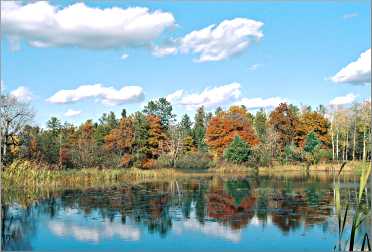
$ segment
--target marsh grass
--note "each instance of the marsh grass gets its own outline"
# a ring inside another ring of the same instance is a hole
[[[339,251],[343,251],[347,250],[347,243],[348,245],[348,251],[354,251],[356,247],[355,243],[357,234],[360,226],[367,218],[370,213],[370,208],[365,200],[364,196],[367,196],[367,185],[368,181],[371,171],[371,167],[370,163],[366,163],[362,165],[360,169],[361,171],[359,182],[359,188],[355,202],[346,202],[343,209],[343,203],[341,198],[340,185],[340,176],[346,164],[347,163],[343,163],[340,168],[335,178],[334,185],[334,197],[335,207],[338,224],[338,245],[336,245],[334,249]],[[366,247],[371,252],[371,248],[368,233],[365,233],[362,240],[361,251],[365,251]],[[343,242],[344,234],[346,231],[347,220],[352,213],[350,233],[346,241],[345,246],[343,246]]]
[[[44,167],[40,167],[39,164],[36,164],[29,161],[16,161],[2,172],[2,181],[4,186],[10,185],[15,186],[27,186],[38,185],[42,186],[53,185],[67,185],[65,186],[76,184],[90,185],[94,186],[117,181],[129,181],[135,179],[142,179],[165,178],[173,177],[177,175],[177,171],[173,169],[142,170],[137,168],[123,169],[109,169],[87,168],[76,170],[50,170]]]

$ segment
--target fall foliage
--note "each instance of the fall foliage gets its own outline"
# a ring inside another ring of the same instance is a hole
[[[240,138],[250,145],[255,145],[259,143],[259,141],[255,134],[248,116],[246,109],[238,106],[232,106],[228,111],[219,113],[210,120],[207,130],[206,135],[206,142],[215,155],[220,157],[225,149],[232,141],[236,136],[240,136]]]
[[[121,118],[117,119],[114,112],[105,113],[95,122],[89,119],[79,126],[61,122],[56,116],[47,121],[45,128],[28,125],[26,117],[5,129],[2,134],[8,136],[1,146],[2,162],[8,163],[17,158],[40,161],[49,164],[51,168],[62,169],[92,167],[129,167],[133,166],[145,169],[153,169],[157,167],[171,167],[204,169],[215,165],[220,160],[247,165],[256,165],[269,166],[278,161],[282,163],[295,162],[306,162],[360,160],[369,160],[371,156],[371,146],[370,142],[371,128],[370,122],[371,118],[370,102],[357,103],[350,107],[328,107],[320,106],[314,111],[309,105],[299,108],[293,104],[281,103],[270,112],[263,109],[258,110],[254,116],[243,106],[232,106],[225,110],[218,106],[214,114],[201,107],[195,111],[194,121],[185,113],[177,124],[172,106],[169,102],[162,98],[157,101],[151,101],[142,112],[127,113],[126,109],[122,109]],[[4,115],[1,119],[6,118],[14,111],[18,111],[26,116],[31,116],[26,107],[9,98]],[[9,106],[16,107],[11,110]]]

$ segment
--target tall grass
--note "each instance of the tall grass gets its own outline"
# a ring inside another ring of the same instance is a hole
[[[342,171],[346,164],[346,162],[342,164],[342,165],[335,179],[334,186],[334,195],[336,214],[338,222],[338,245],[336,245],[334,249],[339,251],[343,251],[347,250],[347,242],[348,244],[348,251],[354,251],[356,248],[356,236],[358,232],[360,226],[367,218],[370,213],[370,207],[364,202],[363,197],[367,192],[366,188],[371,171],[371,165],[369,164],[363,165],[361,168],[361,174],[359,180],[359,188],[356,199],[353,205],[355,205],[354,210],[349,210],[354,206],[350,206],[350,202],[345,202],[345,209],[343,209],[341,200],[340,185],[340,176]],[[346,223],[349,216],[350,212],[352,212],[352,221],[350,233],[346,241],[345,246],[343,246],[343,239],[346,228]],[[362,242],[361,247],[361,251],[365,251],[366,247],[371,252],[371,248],[368,233],[365,233]]]

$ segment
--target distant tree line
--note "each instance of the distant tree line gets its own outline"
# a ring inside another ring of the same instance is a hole
[[[259,166],[270,166],[274,164],[301,163],[315,164],[322,161],[371,160],[371,101],[353,104],[350,108],[320,106],[314,110],[309,106],[298,107],[292,104],[281,103],[269,113],[262,108],[252,115],[244,106],[232,106],[226,110],[219,107],[214,113],[207,112],[204,107],[197,108],[193,121],[186,113],[177,121],[171,104],[164,98],[149,102],[142,111],[138,111],[128,115],[124,108],[119,118],[112,112],[104,113],[97,122],[88,120],[79,126],[61,122],[56,116],[49,119],[45,128],[29,125],[34,115],[29,105],[18,101],[10,96],[2,95],[1,100],[1,159],[4,164],[9,164],[15,159],[19,158],[48,163],[53,168],[116,167],[129,167],[134,166],[145,169],[152,169],[158,167],[204,168],[223,162]]]

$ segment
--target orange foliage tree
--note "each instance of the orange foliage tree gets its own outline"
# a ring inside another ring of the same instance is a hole
[[[114,151],[119,154],[122,155],[125,153],[129,153],[131,149],[134,142],[134,132],[133,123],[131,119],[132,118],[122,118],[119,123],[119,127],[117,128],[112,129],[109,134],[105,136],[105,148],[111,151]]]
[[[296,134],[296,128],[298,127],[299,121],[296,115],[293,110],[292,111],[286,103],[282,103],[271,112],[269,119],[269,124],[272,128],[276,135],[276,142],[279,146],[280,150],[283,151],[285,147],[290,144],[294,143]]]
[[[159,117],[155,115],[147,115],[146,118],[148,122],[149,126],[148,139],[147,143],[150,156],[150,158],[157,158],[163,150],[162,151],[163,144],[167,138],[166,137],[165,130],[163,126],[162,125],[160,117]]]
[[[309,133],[314,132],[324,147],[329,146],[331,138],[330,140],[329,130],[330,124],[326,118],[321,114],[315,111],[311,112],[312,111],[308,111],[303,113],[297,126],[296,131],[296,135],[295,139],[298,146],[302,147],[304,146],[306,137]]]
[[[133,160],[132,153],[131,153],[135,138],[135,135],[132,118],[122,117],[119,124],[118,128],[112,129],[109,134],[105,136],[105,148],[110,151],[113,151],[121,156],[122,156],[121,161],[121,165],[128,167]]]
[[[218,158],[223,154],[224,149],[233,141],[234,137],[238,135],[246,142],[251,145],[255,145],[259,143],[259,141],[255,134],[251,124],[247,110],[243,107],[236,106],[232,106],[228,111],[219,113],[211,119],[208,125],[206,136],[206,142],[211,150],[212,150]]]

